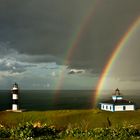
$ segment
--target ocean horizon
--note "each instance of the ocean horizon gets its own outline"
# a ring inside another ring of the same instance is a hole
[[[95,90],[63,90],[59,91],[51,90],[20,90],[19,97],[19,105],[20,109],[25,109],[31,111],[31,110],[34,111],[53,110],[74,109],[92,109],[95,99]],[[11,109],[11,101],[12,103],[11,95],[11,91],[9,90],[0,90],[0,109],[1,111],[9,109]],[[140,108],[140,104],[139,100],[140,94],[140,90],[125,90],[121,92],[124,97],[124,99],[130,100],[134,102],[136,104],[136,108]],[[113,92],[114,91],[106,90],[99,96],[96,106],[97,108],[100,101],[108,100],[111,96]]]

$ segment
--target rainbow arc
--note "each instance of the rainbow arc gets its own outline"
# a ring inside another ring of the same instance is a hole
[[[112,53],[109,58],[109,59],[104,68],[98,82],[96,89],[96,93],[93,94],[95,94],[94,97],[94,104],[95,106],[98,100],[98,96],[99,97],[104,86],[105,81],[108,75],[109,74],[112,67],[115,63],[116,59],[118,59],[120,52],[122,52],[127,45],[126,45],[129,40],[133,35],[135,31],[136,31],[139,26],[140,28],[140,17],[138,17],[130,26],[123,36],[118,43],[114,49]]]

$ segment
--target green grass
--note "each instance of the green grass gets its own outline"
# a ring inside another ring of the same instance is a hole
[[[39,138],[43,140],[46,139],[53,139],[80,140],[101,140],[112,140],[112,139],[116,140],[120,139],[121,140],[125,140],[129,139],[131,140],[140,139],[140,110],[138,110],[131,112],[109,112],[103,111],[96,109],[92,109],[94,110],[68,110],[46,111],[32,111],[19,113],[13,112],[6,112],[4,111],[0,112],[0,138],[22,139],[31,138],[37,139]]]
[[[1,111],[0,114],[0,124],[5,126],[12,127],[16,127],[19,123],[30,122],[39,122],[43,124],[52,125],[53,125],[57,128],[69,128],[67,127],[74,128],[81,128],[84,130],[92,128],[101,128],[110,127],[108,126],[114,127],[123,125],[133,125],[137,127],[140,127],[140,110],[138,110],[130,112],[131,111],[125,112],[111,112],[101,111],[97,109],[92,109],[94,110],[67,110],[47,111],[32,111],[19,113],[13,112],[9,112]]]

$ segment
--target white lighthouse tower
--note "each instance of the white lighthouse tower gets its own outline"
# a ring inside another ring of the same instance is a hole
[[[11,90],[12,96],[12,111],[18,111],[19,109],[19,90],[18,85],[19,84],[15,83],[12,88]]]

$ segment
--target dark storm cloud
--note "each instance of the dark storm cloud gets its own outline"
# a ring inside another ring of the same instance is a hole
[[[54,61],[60,64],[62,64],[69,45],[71,43],[70,41],[74,35],[77,28],[82,24],[83,20],[88,13],[89,9],[93,4],[93,8],[95,8],[95,12],[84,29],[75,51],[70,61],[69,60],[70,67],[77,68],[92,68],[95,73],[101,71],[114,47],[123,35],[128,28],[130,24],[134,21],[136,17],[140,16],[140,0],[123,0],[125,1],[120,0],[114,1],[110,0],[102,1],[96,0],[100,3],[95,6],[93,0],[85,1],[87,0],[72,0],[68,1],[62,0],[56,1],[44,0],[38,1],[40,0],[1,0],[0,9],[0,41],[6,42],[9,41],[10,43],[10,47],[16,50],[20,53],[25,55],[27,54],[31,56],[32,60],[26,59],[26,61],[43,62],[50,61]],[[46,54],[50,56],[49,58],[45,57]]]
[[[11,42],[0,42],[0,58],[2,58],[6,55],[8,55],[14,53],[15,51],[9,47],[9,43]]]
[[[94,70],[94,72],[97,71],[102,70],[102,69],[106,63],[106,62],[110,56],[110,55],[114,48],[125,33],[128,29],[129,27],[140,14],[140,6],[139,8],[140,1],[111,1],[107,0],[109,1],[102,1],[100,6],[98,10],[96,11],[96,15],[92,18],[82,37],[74,54],[72,58],[71,66],[76,67],[87,67],[91,68],[91,66]]]
[[[0,58],[12,58],[21,62],[37,63],[44,62],[55,62],[59,63],[63,61],[59,58],[55,56],[53,56],[49,54],[32,54],[34,55],[26,54],[21,54],[16,50],[12,48],[11,49],[11,45],[10,42],[0,42]]]
[[[10,0],[5,0],[2,5],[1,3],[0,9],[1,29],[1,39],[5,40],[5,41],[9,40],[11,41],[13,46],[11,47],[18,49],[20,53],[38,54],[51,53],[57,55],[63,54],[67,45],[67,42],[74,31],[75,25],[79,23],[79,19],[89,6],[85,3],[90,3],[88,2],[82,2],[80,1],[74,2],[67,1],[66,3],[64,0],[51,2],[51,1],[42,0],[41,2],[36,0],[32,1],[29,1],[25,0],[24,2],[22,1],[15,0],[11,2]],[[77,11],[78,6],[79,7],[79,11]],[[79,5],[79,2],[81,4],[83,5]]]

